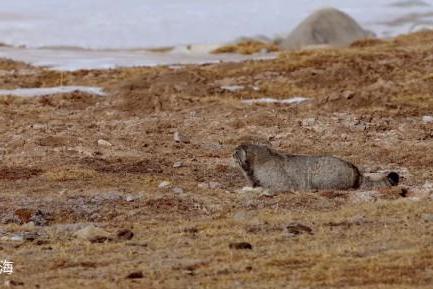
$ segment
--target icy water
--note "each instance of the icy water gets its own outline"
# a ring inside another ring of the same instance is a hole
[[[227,42],[241,36],[265,35],[271,37],[285,35],[314,10],[328,6],[336,7],[348,13],[366,28],[373,31],[382,37],[386,37],[408,32],[416,24],[433,24],[433,0],[331,0],[327,1],[313,0],[265,0],[162,0],[31,0],[16,0],[10,1],[2,0],[0,4],[0,43],[31,48],[52,47],[73,47],[100,49],[131,49],[166,46],[178,46],[190,44],[211,44]],[[176,63],[176,59],[164,61],[150,54],[144,56],[134,64],[138,65]],[[106,66],[125,65],[124,61],[117,61],[116,55],[106,57]],[[9,56],[17,60],[20,53],[1,49],[0,56]],[[64,67],[58,58],[54,61],[44,61],[55,67]],[[76,49],[72,57],[70,52],[64,59],[73,59],[83,52]],[[104,66],[103,58],[92,62],[98,66]],[[91,66],[91,62],[83,60],[83,66]],[[26,57],[36,59],[37,55],[30,57],[28,51]],[[122,57],[131,51],[122,51]],[[208,60],[202,55],[200,60]],[[136,57],[132,52],[130,59]],[[188,53],[179,54],[181,58]],[[195,62],[201,62],[193,57]]]

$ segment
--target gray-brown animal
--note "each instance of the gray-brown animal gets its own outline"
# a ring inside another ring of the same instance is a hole
[[[391,172],[385,176],[374,178],[368,177],[363,175],[356,166],[349,162],[332,156],[314,156],[283,154],[272,149],[264,145],[250,144],[242,144],[236,148],[233,156],[252,187],[262,187],[268,189],[273,192],[296,191],[332,190],[367,189],[373,189],[383,187],[396,186],[399,182],[399,176],[396,172]]]

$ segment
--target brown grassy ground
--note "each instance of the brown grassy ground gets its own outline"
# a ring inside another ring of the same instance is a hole
[[[166,67],[95,70],[61,73],[4,60],[0,61],[0,88],[39,87],[59,85],[100,85],[111,95],[103,97],[75,93],[27,99],[16,97],[0,97],[0,246],[0,259],[8,257],[15,263],[16,272],[10,276],[0,275],[0,282],[26,288],[406,288],[433,288],[433,202],[430,192],[421,186],[433,178],[433,124],[422,123],[422,116],[433,113],[433,33],[419,33],[388,41],[372,40],[356,43],[347,49],[306,51],[282,54],[277,60],[190,66],[174,69]],[[235,192],[246,184],[232,163],[231,154],[236,145],[247,140],[267,142],[276,148],[294,153],[333,154],[352,161],[366,171],[395,170],[401,173],[403,190],[386,190],[374,198],[355,198],[360,192],[287,193],[274,196],[264,196]],[[131,240],[123,241],[114,237],[102,243],[92,243],[75,238],[68,230],[75,224],[95,224],[114,236],[121,229],[131,229],[135,235]],[[309,97],[313,101],[299,106],[241,104],[240,99],[266,97],[285,98],[293,96]],[[175,143],[172,136],[178,130],[189,137],[190,143]],[[229,247],[232,242],[250,242],[252,250],[238,250]],[[21,233],[38,233],[23,241],[11,241],[9,237]],[[293,222],[312,228],[312,233],[300,231],[290,227]],[[232,92],[220,87],[234,84],[245,86],[243,90]],[[222,187],[207,188],[198,184],[211,181],[218,182]],[[143,272],[143,279],[130,279],[125,276],[136,271]],[[41,216],[43,225],[34,227],[26,223],[37,219]],[[171,188],[158,188],[161,181],[171,181]],[[100,138],[109,141],[113,146],[97,145]],[[181,167],[173,167],[175,162],[183,162]],[[173,192],[173,188],[182,188],[183,192]]]

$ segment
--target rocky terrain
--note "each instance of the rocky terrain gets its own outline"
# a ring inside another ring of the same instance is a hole
[[[274,60],[200,65],[59,72],[7,60],[0,60],[0,88],[5,89],[43,87],[65,85],[102,87],[107,94],[103,96],[77,92],[34,97],[0,96],[0,258],[14,261],[14,274],[0,274],[0,285],[21,288],[364,288],[431,288],[433,284],[433,68],[433,33],[423,32],[388,40],[367,40],[354,43],[349,48],[283,52]],[[230,157],[237,144],[249,141],[266,143],[277,149],[300,154],[330,154],[349,160],[367,172],[397,171],[403,178],[400,187],[377,191],[328,191],[312,193],[294,192],[272,195],[257,190],[241,189],[247,184]],[[265,98],[288,99],[303,96],[299,103],[253,103],[244,100]]]

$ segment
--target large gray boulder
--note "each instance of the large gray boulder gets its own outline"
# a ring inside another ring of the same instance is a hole
[[[315,12],[299,24],[286,38],[281,41],[280,45],[283,49],[294,50],[308,47],[321,46],[342,47],[350,45],[354,41],[375,36],[373,33],[363,29],[354,19],[345,13],[335,8],[324,8]]]

